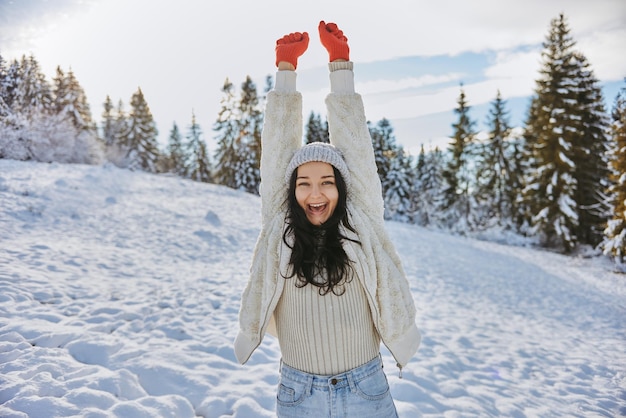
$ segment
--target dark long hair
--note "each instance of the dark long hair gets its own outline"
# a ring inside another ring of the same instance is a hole
[[[313,225],[306,217],[304,209],[300,207],[296,199],[295,192],[297,168],[292,174],[289,185],[287,223],[283,236],[283,241],[292,250],[289,263],[292,271],[284,278],[292,278],[297,275],[298,281],[295,286],[302,287],[310,284],[319,288],[320,295],[325,295],[330,292],[340,296],[346,289],[340,284],[352,280],[352,262],[348,257],[342,245],[342,240],[348,240],[360,243],[341,234],[340,225],[351,231],[356,232],[349,222],[347,212],[347,189],[345,181],[338,170],[333,166],[336,186],[338,190],[338,201],[334,211],[330,218],[321,225]],[[293,236],[293,245],[289,240],[289,236]]]

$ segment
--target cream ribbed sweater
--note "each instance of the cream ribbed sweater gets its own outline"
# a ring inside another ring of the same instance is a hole
[[[296,277],[286,280],[283,292],[275,312],[276,328],[281,350],[283,362],[289,366],[308,373],[323,375],[335,375],[365,364],[378,355],[380,348],[380,338],[374,326],[365,291],[356,278],[343,284],[345,292],[339,296],[331,292],[325,295],[320,295],[318,287],[308,284],[303,287],[296,287]]]

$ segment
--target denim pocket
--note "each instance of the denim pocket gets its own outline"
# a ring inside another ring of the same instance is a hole
[[[277,397],[277,401],[280,405],[287,406],[295,406],[303,402],[306,397],[305,391],[307,386],[304,384],[288,379],[281,377],[278,390]]]
[[[367,400],[380,400],[389,394],[389,387],[387,379],[381,367],[380,369],[368,376],[356,382],[356,391],[359,396]]]

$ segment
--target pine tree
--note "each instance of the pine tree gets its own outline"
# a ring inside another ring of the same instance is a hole
[[[126,148],[129,141],[128,138],[130,127],[130,118],[124,109],[124,105],[123,101],[119,98],[115,113],[115,118],[113,132],[114,143]],[[126,153],[128,152],[126,149]]]
[[[67,120],[74,126],[76,134],[74,140],[74,155],[73,159],[75,162],[90,163],[97,163],[102,159],[103,145],[100,140],[97,133],[97,129],[92,117],[86,95],[82,87],[71,70],[66,74],[62,71],[60,67],[57,67],[56,77],[54,79],[54,106],[55,112],[61,120]]]
[[[442,219],[443,193],[445,181],[443,174],[445,167],[445,161],[443,153],[438,147],[426,153],[422,144],[416,167],[416,180],[411,195],[411,217],[410,222],[423,226],[427,226],[431,225],[440,226]]]
[[[306,143],[319,142],[330,143],[329,136],[328,123],[322,121],[320,114],[316,114],[315,112],[311,111],[306,127],[305,140]]]
[[[451,227],[456,222],[461,222],[457,228],[462,231],[470,222],[470,188],[471,184],[470,163],[470,154],[467,146],[472,142],[475,135],[474,129],[475,123],[470,117],[469,112],[471,108],[468,104],[462,84],[461,89],[457,102],[457,107],[454,111],[458,116],[457,122],[452,125],[454,131],[449,149],[449,160],[443,173],[446,183],[444,190],[443,208],[449,221],[447,226]]]
[[[184,168],[184,176],[195,181],[210,183],[211,181],[211,171],[209,157],[207,151],[206,144],[202,137],[202,131],[200,126],[196,120],[195,113],[192,112],[192,120],[186,138],[186,162]]]
[[[114,164],[119,167],[126,168],[128,165],[128,156],[130,152],[129,144],[130,122],[129,118],[124,109],[124,105],[123,100],[119,99],[116,108],[111,111],[110,126],[104,135],[106,139],[105,148],[106,160]],[[108,123],[106,118],[102,123]],[[106,100],[103,106],[107,107]]]
[[[428,216],[423,211],[422,203],[420,195],[423,189],[423,185],[426,169],[426,152],[423,144],[421,144],[419,153],[415,164],[413,177],[414,179],[413,185],[409,199],[409,222],[425,226],[429,221]]]
[[[414,188],[416,182],[414,170],[412,168],[412,160],[410,156],[406,154],[401,146],[396,146],[395,156],[390,160],[389,169],[385,183],[385,191],[383,197],[385,208],[385,217],[396,221],[405,222],[409,222],[411,218],[412,207],[411,206],[411,192]]]
[[[56,74],[53,80],[53,85],[54,107],[56,113],[65,113],[67,105],[69,92],[68,79],[65,73],[58,65],[56,69]]]
[[[491,104],[487,123],[490,129],[487,141],[480,146],[480,151],[476,163],[477,182],[474,193],[480,213],[480,223],[512,227],[515,209],[515,202],[520,183],[514,152],[513,144],[508,141],[512,130],[509,124],[506,103],[498,90],[495,100]]]
[[[11,112],[10,106],[8,102],[8,89],[9,85],[8,74],[8,70],[4,58],[0,54],[0,129],[7,121],[8,117]]]
[[[14,111],[13,106],[15,102],[15,94],[19,78],[19,63],[14,59],[7,68],[5,62],[0,55],[0,158],[6,158],[22,160],[28,158],[28,152],[23,140],[19,136],[23,123],[18,114]]]
[[[187,160],[187,156],[185,153],[185,147],[183,143],[183,138],[176,122],[173,122],[171,131],[167,139],[167,147],[164,154],[160,162],[159,171],[173,173],[184,178],[185,174],[185,161]]]
[[[131,101],[131,110],[129,116],[128,134],[126,135],[128,151],[127,158],[127,163],[129,168],[134,170],[139,169],[150,172],[157,172],[157,168],[156,164],[159,154],[157,143],[157,136],[158,132],[152,115],[140,87],[132,96]]]
[[[96,163],[101,161],[101,151],[94,125],[81,129],[73,125],[66,106],[60,106],[60,99],[65,97],[72,91],[62,71],[57,68],[57,76],[54,80],[54,89],[46,80],[35,57],[32,55],[28,57],[23,56],[20,62],[15,62],[6,72],[2,79],[3,101],[7,108],[6,117],[3,122],[4,128],[0,135],[0,153],[3,157],[18,159],[33,159],[39,161],[69,163]]]
[[[214,155],[215,167],[215,171],[214,178],[216,183],[232,188],[237,189],[238,185],[236,182],[236,172],[239,165],[239,152],[236,147],[239,132],[236,112],[236,102],[234,92],[234,86],[227,78],[222,88],[224,96],[221,100],[221,108],[216,122],[213,127],[214,132],[216,132],[217,148]]]
[[[523,150],[525,146],[523,133],[518,132],[509,136],[510,148],[509,160],[513,175],[510,192],[511,214],[512,225],[519,234],[528,229],[525,224],[527,218],[526,213],[528,212],[523,202],[523,191],[525,187],[524,180],[524,170],[526,166],[524,162],[524,155]]]
[[[2,91],[4,103],[9,110],[9,113],[14,114],[18,112],[17,99],[17,95],[18,85],[21,79],[21,70],[19,62],[17,60],[13,60],[8,67],[2,81],[2,85],[0,87]]]
[[[397,144],[390,121],[384,117],[373,127],[369,127],[379,177],[381,181],[383,198],[385,205],[385,218],[390,219],[408,221],[410,214],[410,194],[414,181],[413,177],[412,162],[410,158],[404,151],[402,147]]]
[[[259,106],[259,100],[256,86],[250,77],[248,76],[242,86],[241,98],[239,104],[239,122],[242,163],[238,172],[240,188],[250,193],[258,194],[260,182],[261,135],[263,120],[262,112]]]
[[[55,85],[55,106],[58,113],[65,113],[70,119],[74,125],[79,130],[95,130],[95,126],[84,90],[83,90],[71,69],[64,78]],[[59,75],[63,76],[63,72],[57,67],[57,78]]]
[[[604,230],[605,238],[601,245],[605,254],[613,257],[616,263],[623,264],[626,253],[626,87],[622,87],[616,98],[612,111],[612,122],[611,126],[612,144],[610,151],[611,177],[611,184],[609,190],[609,196],[612,209],[612,216]]]
[[[181,135],[178,126],[174,122],[168,138],[167,153],[167,159],[166,170],[181,176],[185,176],[185,162],[187,158],[185,153]]]
[[[103,105],[104,110],[102,114],[102,136],[105,146],[109,147],[115,143],[115,121],[114,106],[112,100],[108,94]]]
[[[572,88],[576,94],[575,111],[575,116],[572,120],[572,129],[576,134],[573,142],[575,170],[574,175],[577,181],[577,189],[575,195],[579,218],[579,223],[576,234],[580,242],[594,246],[600,243],[602,239],[604,226],[609,218],[609,208],[606,204],[606,197],[604,193],[609,183],[608,140],[607,133],[609,122],[604,106],[604,100],[602,92],[586,58],[579,52],[573,54],[576,85]]]
[[[580,241],[587,243],[597,243],[599,239],[599,226],[606,215],[601,206],[601,191],[607,175],[606,161],[603,155],[606,147],[606,138],[602,132],[606,124],[600,92],[583,56],[574,49],[575,44],[564,16],[562,13],[558,18],[552,20],[542,54],[542,66],[526,122],[524,155],[529,164],[526,171],[525,187],[523,196],[525,205],[529,210],[531,228],[530,232],[538,234],[544,245],[560,248],[566,252],[573,250]]]
[[[385,194],[385,182],[390,170],[391,160],[395,152],[394,145],[393,130],[390,123],[387,119],[383,118],[373,128],[368,121],[370,134],[372,141],[377,170],[382,186],[383,197]]]
[[[13,93],[14,96],[12,106],[14,111],[22,113],[26,115],[43,114],[50,114],[53,109],[53,97],[50,85],[42,72],[39,63],[32,54],[28,57],[23,55],[19,65],[19,75],[17,81],[16,87]]]

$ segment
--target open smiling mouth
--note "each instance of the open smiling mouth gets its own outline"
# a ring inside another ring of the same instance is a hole
[[[318,203],[316,204],[309,204],[308,207],[310,212],[316,214],[322,213],[326,209],[327,205],[326,203]]]

